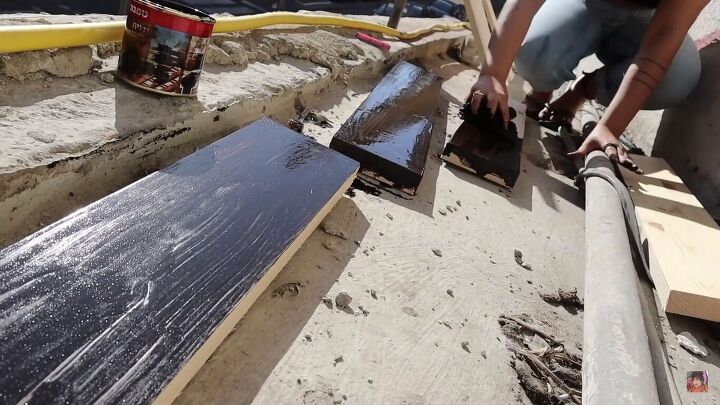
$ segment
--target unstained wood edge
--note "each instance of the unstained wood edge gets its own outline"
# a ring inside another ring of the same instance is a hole
[[[450,153],[449,155],[441,155],[441,159],[446,162],[465,170],[499,186],[503,187],[509,190],[513,189],[506,183],[504,179],[496,175],[491,173],[481,174],[479,173],[471,167],[464,164],[461,158],[454,153]]]
[[[343,184],[339,189],[308,224],[258,282],[250,289],[246,295],[227,316],[197,351],[192,356],[170,382],[163,389],[153,401],[153,405],[171,404],[181,393],[186,386],[238,323],[257,299],[261,295],[307,239],[337,203],[350,186],[357,174],[357,169]]]
[[[481,2],[474,2],[478,0],[464,0],[463,2],[466,10],[466,14],[478,49],[483,63],[487,60],[488,48],[492,33],[489,25],[485,7]]]

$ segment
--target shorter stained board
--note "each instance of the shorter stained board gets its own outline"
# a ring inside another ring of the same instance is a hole
[[[516,112],[516,116],[511,120],[517,129],[517,140],[507,140],[508,146],[502,149],[491,148],[484,150],[476,148],[477,138],[481,136],[480,132],[474,125],[464,121],[445,146],[441,159],[448,163],[481,177],[498,185],[511,189],[519,176],[520,172],[522,146],[526,117],[524,104],[512,100],[508,103]]]
[[[408,62],[399,62],[380,82],[361,105],[341,127],[332,139],[330,147],[360,162],[362,173],[392,187],[395,187],[409,194],[414,195],[423,175],[432,132],[432,121],[439,99],[441,84],[436,76]]]
[[[623,175],[635,205],[635,211],[648,242],[650,271],[663,309],[667,312],[720,322],[720,228],[692,193],[663,159],[633,155],[632,158],[645,173],[641,176],[623,168]]]
[[[173,400],[350,185],[358,169],[358,163],[268,119],[254,123],[82,209],[1,251],[0,261],[0,403],[74,404],[104,403],[168,403]]]

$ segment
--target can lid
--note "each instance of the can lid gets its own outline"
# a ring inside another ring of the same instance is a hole
[[[182,4],[167,0],[157,0],[153,1],[145,0],[135,0],[141,3],[148,6],[162,11],[168,13],[176,15],[196,21],[198,21],[210,24],[215,24],[216,19],[204,12],[195,8]]]

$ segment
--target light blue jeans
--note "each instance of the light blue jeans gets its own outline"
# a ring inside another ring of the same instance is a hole
[[[546,0],[532,22],[527,35],[515,61],[515,68],[518,74],[528,81],[536,91],[554,91],[564,83],[575,78],[573,71],[584,57],[595,54],[604,66],[598,73],[598,102],[607,106],[617,91],[624,75],[639,49],[645,31],[653,14],[653,9],[629,9],[607,3],[601,0]],[[692,39],[688,35],[677,52],[671,66],[643,108],[648,110],[661,109],[682,103],[697,85],[701,70],[699,53]]]

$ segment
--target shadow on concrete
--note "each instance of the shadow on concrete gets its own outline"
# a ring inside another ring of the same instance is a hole
[[[707,349],[708,355],[704,357],[686,352],[691,356],[693,356],[697,370],[707,370],[707,365],[712,365],[717,368],[720,368],[720,346],[717,341],[720,341],[720,323],[716,323],[680,315],[667,313],[667,319],[671,329],[675,334],[679,334],[683,332],[689,332],[697,340],[699,344]],[[679,347],[678,350],[684,350]]]
[[[240,322],[184,390],[174,404],[226,404],[231,403],[242,404],[251,403],[273,371],[295,342],[299,341],[303,344],[313,344],[300,333],[316,311],[334,311],[339,313],[335,316],[362,316],[361,312],[351,304],[351,310],[340,310],[322,300],[350,261],[369,228],[369,222],[352,200],[343,197],[325,219],[335,217],[343,221],[343,230],[348,236],[347,240],[326,234],[320,229],[315,230],[268,288],[258,299]],[[329,238],[334,240],[336,248],[331,251],[323,245]]]
[[[719,227],[703,206],[692,205],[682,202],[694,199],[695,196],[680,183],[668,182],[664,180],[657,187],[664,186],[673,190],[672,199],[660,197],[652,194],[658,192],[656,190],[644,188],[643,183],[629,189],[636,207],[640,207],[650,211],[657,212],[684,220],[691,221],[708,228],[712,231],[716,231]],[[678,188],[673,188],[668,185],[677,184]],[[639,193],[643,197],[638,197]]]
[[[506,197],[511,204],[531,212],[533,208],[533,194],[538,192],[548,206],[557,210],[556,198],[561,198],[581,208],[584,208],[583,193],[570,184],[561,180],[562,174],[553,173],[556,170],[552,163],[552,159],[566,159],[562,156],[553,158],[558,152],[554,149],[548,151],[544,149],[541,137],[540,127],[529,119],[526,122],[521,163],[521,172],[512,190],[507,190],[496,185],[475,175],[449,165],[445,165],[455,176],[495,194]]]

